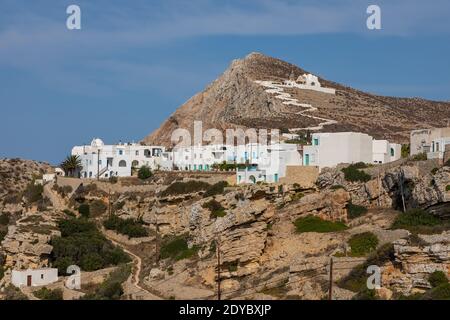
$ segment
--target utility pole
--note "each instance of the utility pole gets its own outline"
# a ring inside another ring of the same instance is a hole
[[[100,178],[100,149],[98,149],[98,153],[96,154],[98,154],[97,169],[97,179],[99,182]]]
[[[217,300],[220,301],[221,299],[221,266],[220,247],[220,240],[219,236],[217,242],[216,240],[217,259]]]
[[[406,208],[404,194],[403,183],[404,185],[404,175],[402,167],[400,167],[400,174],[399,172],[400,178],[399,176],[400,184],[400,188],[402,200],[403,210],[403,212],[406,212]]]
[[[111,219],[112,215],[112,210],[111,195],[111,187],[109,187],[108,197],[109,201],[109,216]]]
[[[157,261],[155,262],[159,263],[160,253],[160,243],[159,245],[160,240],[160,236],[158,222],[157,210],[155,210],[155,233],[156,231],[155,240],[155,245],[156,257]]]
[[[328,300],[332,300],[333,284],[333,259],[331,256],[330,260],[330,264],[329,279],[329,295]]]

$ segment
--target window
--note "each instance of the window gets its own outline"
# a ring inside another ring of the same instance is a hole
[[[319,144],[319,139],[318,138],[314,138],[313,141],[313,145],[318,146]]]
[[[100,160],[98,161],[99,165],[102,165],[102,160]]]
[[[135,151],[135,155],[138,156],[139,156],[139,151],[137,151],[139,150]]]
[[[121,160],[119,163],[119,167],[126,167],[127,165],[127,164],[125,160]]]
[[[118,153],[119,155],[123,155],[123,150],[119,150]]]
[[[390,151],[391,156],[392,158],[395,154],[394,148],[391,148]]]
[[[44,279],[44,274],[41,274],[41,279]]]

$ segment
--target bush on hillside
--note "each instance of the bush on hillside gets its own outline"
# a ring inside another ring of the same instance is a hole
[[[225,188],[228,187],[228,182],[224,181],[220,181],[211,186],[207,188],[203,196],[206,198],[207,197],[213,196],[219,194],[223,194]]]
[[[347,214],[350,219],[353,219],[361,216],[367,213],[368,211],[368,209],[366,207],[358,205],[352,204],[350,201],[347,205]]]
[[[349,274],[338,281],[338,286],[345,289],[355,292],[363,292],[368,289],[366,285],[367,277],[367,268],[371,265],[376,265],[381,266],[389,261],[394,261],[394,249],[392,244],[385,244],[380,247],[375,251],[371,253],[365,262],[357,266],[351,270]]]
[[[434,288],[444,284],[449,283],[449,280],[444,272],[440,271],[435,271],[430,275],[428,279],[432,287]]]
[[[370,180],[371,178],[372,177],[363,171],[359,170],[367,167],[367,165],[363,163],[357,163],[355,164],[349,165],[348,167],[341,169],[344,174],[345,180],[352,182],[366,182]]]
[[[106,212],[108,208],[107,204],[104,201],[100,200],[95,200],[90,203],[89,215],[93,217],[97,217],[100,216]]]
[[[112,272],[104,282],[98,286],[96,286],[94,292],[90,292],[81,298],[81,300],[119,300],[124,292],[122,285],[128,278],[131,272],[131,267],[128,265],[123,265],[116,270]]]
[[[316,232],[321,233],[342,231],[348,228],[343,222],[337,222],[327,221],[322,219],[318,217],[312,216],[298,218],[294,223],[295,226],[298,233],[311,232]]]
[[[425,161],[427,160],[427,156],[426,153],[421,153],[417,154],[413,156],[412,156],[411,160],[414,161]]]
[[[188,247],[187,239],[183,236],[179,236],[169,240],[163,244],[160,251],[160,255],[162,259],[172,259],[177,261],[185,259],[189,259],[195,255],[199,249],[197,246]]]
[[[163,197],[173,195],[185,194],[203,191],[207,190],[211,185],[208,183],[201,181],[196,180],[193,180],[185,182],[180,182],[178,181],[173,183],[160,193],[159,195]]]
[[[7,226],[9,224],[10,220],[10,215],[7,213],[2,213],[4,214],[0,214],[0,225]]]
[[[45,287],[42,288],[34,292],[33,293],[34,296],[41,300],[63,300],[63,292],[61,289],[57,289],[51,290]]]
[[[442,222],[440,219],[428,213],[421,209],[411,209],[406,212],[399,214],[394,222],[391,227],[393,229],[406,229],[412,232],[415,232],[421,228],[419,227],[433,227],[438,225]]]
[[[142,226],[142,224],[133,219],[123,219],[115,215],[113,215],[106,220],[105,220],[103,224],[106,229],[110,230],[114,230],[131,238],[137,238],[144,237],[148,236],[148,232],[146,228]]]
[[[151,169],[147,166],[142,166],[138,171],[138,178],[142,180],[146,180],[153,176]]]
[[[379,242],[378,238],[373,233],[369,232],[365,232],[363,233],[354,235],[350,238],[348,242],[350,246],[351,250],[351,256],[356,257],[366,256],[368,254],[376,250],[377,246]]]
[[[205,208],[209,209],[211,213],[210,216],[211,218],[224,217],[226,214],[225,209],[219,202],[214,199],[211,200],[203,204],[202,207]]]
[[[78,208],[78,213],[79,211],[80,215],[86,218],[88,218],[90,215],[90,206],[87,204],[81,204]]]
[[[24,196],[27,202],[27,203],[31,204],[39,201],[43,199],[42,192],[43,194],[43,186],[39,184],[35,185],[32,181],[26,188],[24,192]]]
[[[51,243],[53,247],[52,255],[53,265],[58,268],[60,274],[66,274],[66,270],[69,265],[77,265],[84,271],[93,271],[131,261],[130,259],[120,248],[116,247],[101,234],[94,223],[90,222],[83,218],[77,219],[72,219],[59,220],[58,225],[61,232],[61,237],[56,237],[52,238]]]

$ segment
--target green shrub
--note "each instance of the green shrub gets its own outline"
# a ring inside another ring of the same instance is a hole
[[[130,259],[120,248],[116,247],[99,232],[95,224],[84,219],[74,219],[72,218],[59,221],[58,226],[61,233],[61,237],[56,237],[52,238],[51,243],[53,249],[51,258],[54,266],[58,269],[60,274],[66,274],[66,270],[68,266],[74,264],[79,266],[84,271],[93,271],[131,261]]]
[[[89,216],[96,217],[100,216],[106,212],[108,208],[107,204],[104,201],[100,200],[95,200],[90,203],[89,214]]]
[[[318,217],[312,216],[298,218],[294,223],[295,226],[298,233],[311,232],[317,232],[321,233],[332,232],[336,232],[341,231],[347,229],[347,227],[344,223],[340,222],[336,222],[328,221],[322,219]]]
[[[172,195],[185,194],[203,191],[207,190],[211,185],[208,183],[202,181],[194,180],[190,180],[192,181],[182,182],[175,182],[173,183],[160,193],[159,195],[163,197]]]
[[[425,161],[427,160],[427,156],[426,153],[421,153],[414,155],[411,159],[411,160],[416,161]]]
[[[450,185],[446,185],[446,191],[450,191]]]
[[[29,204],[37,202],[43,199],[42,192],[43,194],[43,186],[39,184],[35,185],[34,183],[30,183],[26,188],[24,192],[24,196],[26,200]]]
[[[422,297],[423,300],[450,300],[450,283],[446,283],[442,284],[432,289],[425,293]]]
[[[435,175],[439,169],[439,168],[436,167],[432,169],[431,172],[432,175]]]
[[[358,169],[366,168],[365,167],[367,166],[363,163],[356,163],[342,169],[342,171],[346,180],[352,182],[366,182],[370,180],[371,176],[364,172]]]
[[[86,218],[90,216],[90,206],[87,204],[81,204],[78,208],[78,212],[84,217]]]
[[[440,219],[428,213],[421,209],[411,209],[404,213],[399,214],[393,224],[391,228],[394,229],[406,229],[412,232],[416,232],[420,227],[431,227],[439,225],[442,221]]]
[[[371,253],[365,262],[359,265],[352,269],[348,275],[342,278],[338,282],[338,286],[345,289],[355,292],[364,292],[367,288],[366,284],[368,275],[366,271],[370,265],[376,265],[380,266],[384,264],[389,261],[394,261],[394,250],[392,244],[385,244],[378,248],[376,251]]]
[[[368,209],[366,207],[358,205],[352,204],[350,201],[347,205],[347,214],[350,219],[353,219],[361,216],[367,213],[368,211]]]
[[[12,300],[28,300],[27,296],[25,294],[24,295],[20,289],[10,284],[5,288],[3,293],[4,297],[4,299],[9,301]]]
[[[345,191],[345,187],[341,185],[334,185],[329,188],[332,190],[344,189]]]
[[[4,239],[7,234],[7,228],[3,227],[5,226],[0,226],[0,242],[4,240]]]
[[[350,246],[351,250],[351,256],[358,257],[364,256],[374,251],[379,243],[378,238],[373,233],[369,232],[365,232],[363,233],[354,235],[350,238],[348,242]]]
[[[63,293],[61,289],[57,289],[51,290],[45,287],[42,288],[34,292],[33,291],[33,295],[39,299],[44,300],[63,300]]]
[[[142,166],[138,171],[138,178],[142,180],[146,180],[153,176],[152,172],[148,166]]]
[[[189,249],[186,238],[182,236],[178,236],[167,242],[163,244],[160,251],[160,255],[163,260],[168,258],[176,260],[176,261],[190,258],[196,254],[199,249],[196,245]]]
[[[110,230],[114,230],[131,238],[137,238],[144,237],[148,236],[148,232],[146,228],[142,226],[142,224],[137,221],[133,219],[123,219],[115,215],[113,215],[106,220],[105,220],[103,224],[106,229]]]
[[[68,216],[74,218],[72,217],[76,217],[75,213],[68,209],[64,209],[63,212]]]
[[[441,271],[435,271],[430,275],[428,279],[430,283],[433,288],[440,286],[440,285],[448,283],[449,281],[445,273]]]
[[[0,280],[2,280],[4,276],[4,268],[1,264],[0,266]]]
[[[212,196],[219,194],[223,194],[224,193],[224,189],[229,186],[228,182],[224,181],[220,181],[211,186],[207,188],[203,196],[204,198]]]
[[[123,294],[124,290],[121,284],[127,280],[131,272],[131,267],[128,265],[123,265],[116,270],[112,272],[106,280],[100,286],[96,287],[95,291],[87,294],[80,299],[84,300],[119,300]]]
[[[402,144],[401,149],[401,157],[404,158],[408,158],[410,153],[410,145],[408,144]]]
[[[2,213],[4,214],[0,214],[0,225],[7,226],[9,224],[10,220],[10,215],[6,213]]]
[[[210,217],[212,218],[223,217],[226,215],[225,209],[219,202],[214,199],[211,200],[203,204],[202,207],[205,208],[209,209],[211,213]]]

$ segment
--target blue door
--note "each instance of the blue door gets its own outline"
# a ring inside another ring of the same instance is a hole
[[[305,154],[305,166],[308,166],[310,162],[310,155],[309,154]]]

